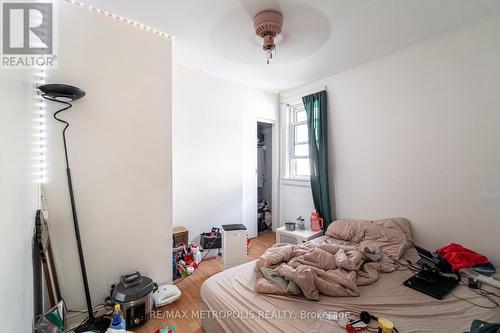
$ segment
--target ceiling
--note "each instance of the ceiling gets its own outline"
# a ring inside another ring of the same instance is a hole
[[[175,36],[174,47],[174,62],[207,71],[255,86],[283,90],[296,87],[340,72],[380,57],[500,10],[500,0],[210,0],[143,0],[139,1],[93,0],[82,0],[89,4],[146,24]],[[253,27],[253,16],[263,9],[278,9],[284,14],[283,39],[277,46],[276,57],[266,66],[264,53],[256,42]]]

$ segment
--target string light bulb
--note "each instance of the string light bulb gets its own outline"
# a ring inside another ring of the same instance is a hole
[[[45,80],[47,75],[45,67],[36,67],[33,73],[35,89],[34,104],[34,113],[35,145],[34,153],[36,154],[35,158],[37,162],[36,166],[35,166],[38,171],[36,173],[37,181],[40,185],[47,181],[47,158],[46,154],[47,150],[47,142],[46,138],[47,132],[46,128],[47,124],[45,105],[44,101],[38,89],[38,86],[45,84]]]
[[[164,38],[173,39],[173,36],[154,28],[138,22],[126,18],[102,9],[86,4],[83,2],[75,0],[62,0],[65,2],[84,8],[88,10],[111,18],[118,21],[130,24],[139,28],[155,34]]]

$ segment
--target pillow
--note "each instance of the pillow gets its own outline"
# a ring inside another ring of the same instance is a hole
[[[395,217],[397,218],[392,218],[384,219],[373,221],[374,223],[378,223],[385,226],[391,223],[395,224],[402,230],[406,237],[407,241],[406,246],[405,244],[405,249],[412,247],[414,245],[414,241],[412,235],[411,229],[411,225],[409,220],[403,217]]]
[[[388,218],[374,221],[366,220],[337,220],[330,224],[325,234],[336,239],[347,241],[358,244],[362,250],[367,247],[373,250],[380,251],[391,257],[396,259],[401,257],[406,249],[413,245],[413,239],[411,233],[410,222],[405,218]]]

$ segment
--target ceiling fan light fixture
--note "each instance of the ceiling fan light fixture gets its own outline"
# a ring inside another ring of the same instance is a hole
[[[263,39],[263,49],[266,54],[267,64],[269,64],[269,60],[272,59],[272,51],[276,50],[275,38],[280,34],[282,30],[283,20],[283,16],[280,12],[272,10],[266,10],[257,14],[254,18],[254,26],[256,34]]]

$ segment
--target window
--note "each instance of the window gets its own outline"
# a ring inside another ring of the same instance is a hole
[[[310,174],[309,163],[309,151],[308,136],[307,117],[306,112],[302,103],[289,106],[287,119],[288,119],[287,133],[288,147],[287,159],[288,177],[294,179],[308,179]]]

